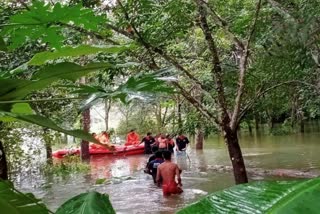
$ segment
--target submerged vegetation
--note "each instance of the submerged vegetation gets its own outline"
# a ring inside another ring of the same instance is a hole
[[[79,156],[66,156],[66,157],[62,159],[51,165],[45,165],[45,167],[41,170],[43,170],[45,174],[61,175],[61,176],[78,173],[85,173],[89,171],[90,169],[90,165],[89,167],[88,163],[82,162]]]
[[[203,139],[211,134],[222,134],[229,154],[234,176],[235,184],[248,183],[248,177],[238,135],[243,128],[251,133],[267,126],[270,134],[281,135],[296,132],[305,133],[305,121],[320,120],[320,27],[319,20],[320,8],[318,0],[238,0],[234,1],[172,0],[127,0],[105,1],[93,0],[83,1],[7,0],[0,2],[0,178],[14,180],[15,173],[21,172],[20,168],[33,167],[32,162],[44,156],[47,161],[46,172],[61,175],[89,170],[88,166],[80,160],[89,159],[89,142],[100,143],[89,134],[92,125],[91,114],[97,104],[104,105],[103,112],[98,112],[104,119],[106,130],[110,130],[111,110],[119,112],[116,119],[119,123],[115,135],[123,135],[133,128],[142,134],[147,132],[176,134],[180,132],[195,136],[197,149],[203,149]],[[114,212],[106,196],[96,193],[85,193],[69,201],[56,211],[74,213],[82,206],[90,212],[109,209]],[[81,158],[69,157],[58,163],[52,162],[52,148],[55,144],[68,142],[68,135],[81,139]],[[315,179],[305,182],[271,183],[269,187],[279,190],[288,184],[294,189],[289,195],[303,194],[318,188],[319,180]],[[186,212],[203,206],[217,208],[220,199],[232,204],[231,199],[227,198],[227,191],[210,196],[196,205],[186,208]],[[12,197],[0,200],[10,212],[12,200],[24,201],[24,196],[7,183],[0,181],[1,188]],[[268,199],[268,183],[235,186],[230,191],[242,192],[257,187],[266,196],[255,201],[263,203]],[[316,201],[320,196],[314,195],[303,200]],[[39,208],[36,203],[35,214]],[[100,205],[97,201],[105,201]],[[24,205],[32,202],[25,201]]]

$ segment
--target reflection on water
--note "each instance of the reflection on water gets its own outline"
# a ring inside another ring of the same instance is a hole
[[[21,190],[34,192],[37,196],[41,197],[50,208],[54,210],[65,201],[69,198],[83,192],[90,190],[95,190],[100,192],[109,194],[113,205],[118,213],[173,213],[182,207],[199,199],[207,194],[227,187],[233,185],[233,176],[230,171],[210,170],[210,166],[219,165],[226,166],[230,166],[227,152],[222,138],[218,137],[214,137],[206,140],[204,151],[197,151],[190,147],[188,153],[190,160],[186,157],[183,159],[175,159],[183,169],[182,178],[184,192],[182,195],[163,198],[161,189],[154,185],[151,177],[143,172],[148,156],[140,155],[124,157],[102,156],[92,156],[90,161],[91,169],[90,173],[86,174],[71,175],[63,179],[52,176],[46,177],[39,181],[40,185],[32,186],[22,185]],[[303,135],[299,134],[287,136],[276,136],[256,135],[254,136],[242,135],[240,140],[246,164],[248,168],[309,170],[320,170],[320,147],[319,142],[320,132]],[[277,177],[260,174],[251,176],[249,180],[274,179],[285,179]],[[100,178],[107,178],[109,184],[95,185],[95,181]]]

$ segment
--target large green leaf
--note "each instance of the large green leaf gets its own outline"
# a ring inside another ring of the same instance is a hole
[[[103,25],[107,20],[102,16],[96,16],[92,9],[82,7],[80,4],[72,6],[66,5],[61,5],[59,2],[53,5],[47,4],[43,1],[34,0],[27,10],[24,10],[10,17],[9,23],[6,25],[1,33],[2,35],[10,38],[9,48],[13,49],[22,46],[27,41],[37,40],[41,39],[42,41],[47,43],[52,47],[58,49],[62,47],[64,39],[62,31],[66,28],[72,28],[75,26],[79,27],[88,31],[98,31],[100,30],[99,26]]]
[[[124,51],[128,49],[133,46],[126,45],[118,46],[114,46],[116,45],[106,47],[100,46],[81,45],[77,47],[64,47],[53,52],[47,51],[36,54],[28,63],[30,65],[41,65],[45,63],[46,61],[53,60],[64,57],[75,57],[83,55],[96,54],[100,52],[109,53],[118,53]]]
[[[160,79],[155,75],[149,74],[145,75],[139,75],[130,77],[127,81],[114,90],[102,90],[101,88],[93,87],[88,88],[87,86],[82,87],[83,91],[79,86],[77,92],[80,93],[82,92],[86,94],[90,93],[90,95],[87,99],[82,102],[81,106],[81,110],[87,109],[97,102],[97,100],[102,99],[120,99],[122,102],[127,103],[134,99],[141,99],[146,98],[153,94],[158,93],[173,93],[173,88],[167,85],[166,81]]]
[[[87,192],[89,193],[84,193],[79,195],[72,198],[66,202],[61,206],[60,206],[56,212],[56,214],[91,214],[99,213],[108,214],[115,214],[115,212],[109,200],[109,196],[96,192]]]
[[[8,79],[0,79],[0,100],[14,100],[23,98],[30,93],[34,91],[42,89],[48,86],[52,83],[60,79],[68,79],[73,81],[91,72],[110,67],[111,65],[107,63],[94,63],[83,66],[73,63],[64,62],[59,64],[51,65],[45,67],[39,71],[33,76],[33,80]]]
[[[49,213],[49,210],[37,199],[31,194],[23,194],[18,191],[15,189],[13,187],[9,182],[1,181],[0,182],[0,213],[9,214],[45,214]]]
[[[319,213],[320,207],[320,178],[316,178],[311,180],[289,181],[254,182],[247,184],[235,186],[220,192],[214,193],[187,207],[179,211],[178,214],[222,213],[257,214],[268,213],[299,214],[303,213],[314,214]]]

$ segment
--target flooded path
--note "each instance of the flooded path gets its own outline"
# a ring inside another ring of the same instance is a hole
[[[233,177],[227,152],[222,138],[218,137],[214,137],[205,141],[205,147],[203,151],[197,151],[193,149],[193,144],[188,150],[190,161],[186,158],[184,163],[180,163],[184,169],[182,174],[182,178],[184,193],[179,196],[174,196],[167,198],[163,198],[161,190],[154,185],[151,176],[143,172],[148,156],[142,155],[123,157],[97,156],[92,156],[90,161],[91,169],[89,173],[69,175],[63,178],[50,176],[39,180],[34,184],[20,186],[21,190],[32,192],[42,199],[51,210],[55,210],[66,200],[80,193],[90,190],[95,190],[100,192],[109,194],[112,203],[117,213],[173,213],[184,206],[197,200],[209,193],[226,188],[234,184]],[[240,137],[240,140],[245,160],[249,173],[250,180],[291,179],[293,173],[304,173],[299,177],[308,177],[308,175],[320,175],[320,132],[301,135],[297,134],[288,136],[270,136],[260,135],[252,136],[244,135]],[[96,185],[95,180],[104,178],[107,179],[104,184]]]

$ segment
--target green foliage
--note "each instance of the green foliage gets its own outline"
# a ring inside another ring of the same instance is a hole
[[[211,194],[197,202],[186,207],[178,212],[178,214],[214,213],[239,213],[243,214],[248,213],[288,213],[297,214],[306,212],[312,214],[318,213],[320,206],[318,202],[320,198],[320,179],[318,178],[309,180],[289,181],[254,182],[242,185],[238,185],[222,191]]]
[[[296,130],[294,130],[290,123],[291,122],[290,120],[286,120],[284,123],[280,124],[276,124],[275,127],[271,128],[270,130],[270,134],[273,135],[287,135],[292,133]]]
[[[60,49],[62,47],[64,39],[63,35],[64,31],[64,28],[71,28],[78,27],[90,31],[99,31],[99,27],[107,21],[103,16],[96,16],[92,10],[84,8],[80,5],[68,6],[57,3],[53,6],[42,1],[34,0],[29,8],[10,17],[9,23],[4,28],[1,34],[8,37],[10,40],[8,47],[10,49],[14,49],[23,45],[28,41],[40,40],[48,44],[56,49]]]
[[[111,204],[108,196],[97,192],[89,192],[87,193],[83,193],[70,199],[66,202],[60,207],[58,209],[55,214],[63,214],[67,213],[72,214],[79,214],[96,213],[115,214],[115,212]]]
[[[73,63],[58,63],[60,64],[50,65],[45,67],[39,71],[34,74],[32,80],[4,79],[0,79],[0,85],[1,90],[0,97],[0,101],[13,101],[18,99],[22,99],[32,92],[48,87],[52,83],[61,79],[67,79],[73,81],[86,74],[90,72],[109,67],[110,64],[103,63],[99,63],[89,64],[85,66],[81,66]],[[62,128],[54,124],[52,121],[45,117],[39,115],[35,115],[31,114],[27,115],[25,113],[28,109],[30,112],[30,108],[28,104],[19,104],[20,106],[19,112],[14,112],[15,108],[12,108],[10,104],[0,104],[0,110],[1,116],[5,116],[5,120],[7,121],[9,117],[51,128],[51,129],[65,133],[74,136],[83,138],[91,141],[95,141],[91,136],[78,130],[73,131],[69,131]],[[23,111],[23,114],[20,113]]]
[[[148,116],[146,112],[132,112],[132,115],[121,120],[120,120],[119,124],[117,128],[117,134],[121,135],[125,135],[134,127],[139,134],[144,135],[148,132],[157,133],[158,131],[157,126],[155,121],[152,117]],[[143,114],[147,115],[142,117],[141,114]],[[162,132],[166,132],[166,130],[161,130]]]
[[[13,187],[11,183],[4,181],[0,181],[0,199],[1,209],[3,213],[26,214],[38,214],[53,213],[45,207],[41,201],[37,199],[30,193],[24,194],[20,192]],[[59,214],[63,214],[67,213],[72,214],[101,213],[114,214],[115,212],[113,208],[107,195],[96,192],[89,192],[87,193],[83,193],[72,198],[59,207],[56,213]]]
[[[13,105],[12,106],[11,112],[13,113],[20,114],[32,114],[33,112],[33,111],[29,104],[25,103],[17,103]]]
[[[2,114],[19,120],[33,124],[39,125],[40,126],[49,128],[55,131],[61,132],[71,136],[73,136],[92,142],[96,142],[96,140],[89,134],[80,130],[67,130],[60,127],[55,124],[54,122],[47,118],[39,115],[31,115],[17,114],[6,112],[1,112],[0,110],[0,115]]]
[[[4,41],[2,37],[0,37],[0,51],[6,51],[7,49],[7,48]]]
[[[131,46],[124,46],[126,45],[118,46],[106,46],[108,47],[99,46],[79,45],[81,46],[73,47],[64,47],[53,52],[48,51],[35,54],[32,58],[28,63],[30,65],[40,65],[44,64],[48,61],[50,60],[54,60],[65,57],[77,57],[83,55],[87,55],[100,53],[100,52],[113,54],[116,53],[120,53],[123,51],[130,49]]]
[[[120,7],[116,7],[115,13],[117,16],[118,25],[122,28],[126,28],[132,24],[136,26],[143,26],[143,28],[139,28],[139,31],[142,37],[147,41],[160,46],[169,43],[171,39],[180,38],[186,37],[186,33],[191,25],[190,22],[194,22],[194,4],[189,1],[180,0],[158,1],[158,2],[151,0],[142,0],[140,1],[131,0],[125,1],[123,3],[124,8]],[[130,23],[122,17],[125,9],[129,15]]]
[[[168,86],[166,83],[166,81],[162,80],[157,77],[153,75],[140,75],[136,76],[131,76],[126,83],[120,86],[113,94],[114,98],[119,98],[122,102],[126,103],[135,98],[141,97],[142,93],[173,93],[173,88]]]
[[[38,128],[31,125],[28,126],[28,129],[25,129],[25,124],[21,123],[11,122],[8,122],[0,124],[0,138],[3,143],[5,154],[6,154],[8,171],[11,180],[15,180],[16,176],[21,176],[21,174],[30,174],[32,170],[26,170],[25,166],[33,167],[33,161],[39,158],[42,149],[38,147],[37,143],[33,143],[28,145],[28,152],[23,151],[23,146],[26,146],[25,137],[26,135],[28,138],[35,139],[40,133]]]
[[[66,63],[59,63],[54,65],[50,65],[46,66],[37,72],[32,78],[33,80],[6,79],[0,79],[0,87],[1,91],[0,96],[0,101],[13,100],[24,98],[27,95],[34,91],[42,89],[48,86],[54,82],[61,79],[75,80],[82,76],[87,74],[91,72],[110,67],[110,64],[102,63],[97,63],[89,64],[85,66],[81,66],[74,63],[70,63],[64,62]]]
[[[82,162],[80,157],[78,156],[66,156],[60,161],[51,165],[46,165],[43,169],[46,174],[52,174],[60,176],[70,175],[71,174],[88,172],[90,169],[90,165],[87,164]]]
[[[91,94],[87,99],[83,101],[81,108],[82,110],[86,109],[96,103],[100,99],[106,99],[104,98],[113,99],[120,99],[124,103],[128,104],[135,99],[143,100],[149,98],[147,97],[156,93],[173,93],[174,91],[172,87],[168,86],[167,82],[163,80],[159,79],[158,75],[150,74],[140,74],[138,75],[132,76],[125,82],[121,84],[115,89],[112,90],[108,88],[103,88],[100,86],[86,86],[76,87],[76,92],[82,94]]]
[[[211,134],[218,133],[218,127],[211,123],[207,121],[207,119],[202,117],[200,113],[193,109],[189,109],[189,111],[186,111],[185,115],[184,116],[183,126],[181,131],[184,133],[194,135],[196,134],[196,129],[199,128],[203,130],[204,132],[204,136],[206,137],[210,135]]]
[[[49,210],[37,199],[30,193],[26,194],[24,194],[16,190],[11,183],[4,181],[0,181],[0,196],[1,212],[5,213],[24,214],[45,214],[49,213]]]

